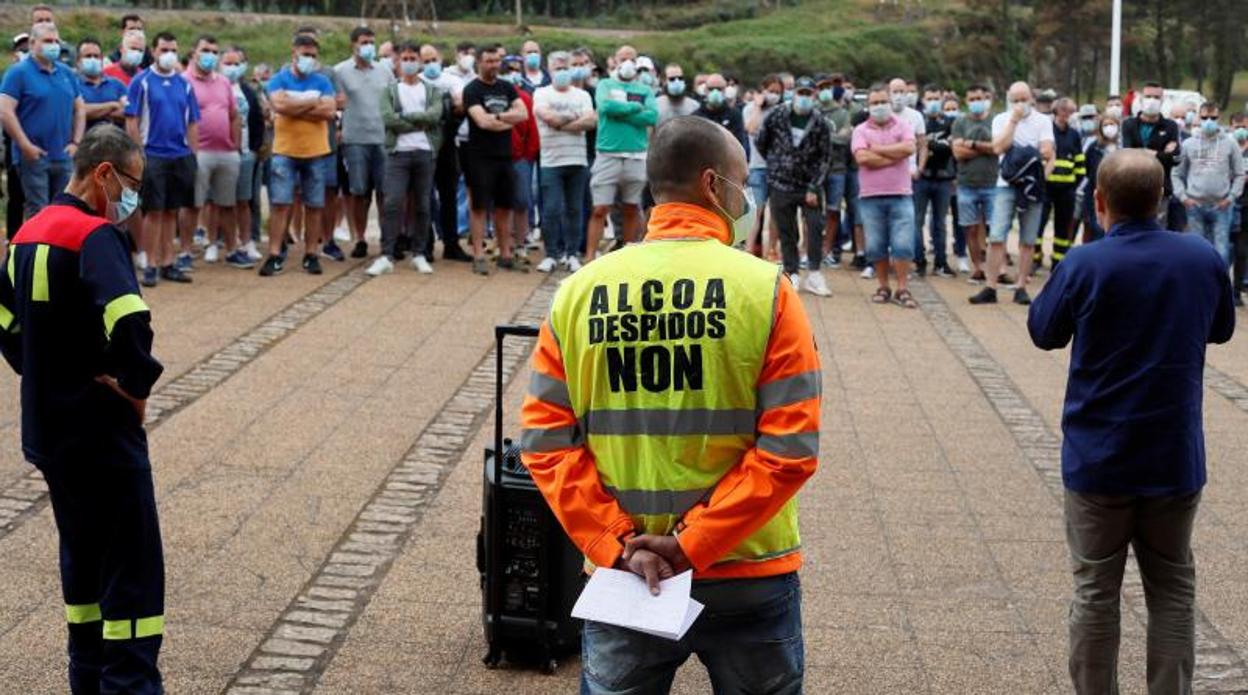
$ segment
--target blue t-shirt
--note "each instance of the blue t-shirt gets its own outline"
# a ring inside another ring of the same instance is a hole
[[[92,84],[80,76],[80,90],[85,103],[90,104],[97,104],[118,101],[127,95],[127,88],[119,80],[109,77],[103,77],[98,84]],[[112,122],[107,118],[102,118],[87,121],[87,128],[89,129],[99,124]]]
[[[16,114],[20,124],[30,141],[47,152],[47,159],[58,161],[68,159],[65,147],[72,141],[74,100],[81,95],[78,78],[64,64],[54,63],[50,70],[43,69],[35,58],[28,58],[10,67],[5,73],[0,88],[0,92],[16,100]],[[13,142],[13,162],[21,161],[20,150]]]
[[[140,134],[147,155],[163,158],[178,158],[192,154],[187,139],[188,125],[199,121],[198,103],[191,86],[180,74],[161,75],[148,68],[134,77],[130,85],[126,110],[127,117],[138,117]]]

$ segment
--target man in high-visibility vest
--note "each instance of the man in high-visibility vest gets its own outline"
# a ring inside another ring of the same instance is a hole
[[[615,567],[642,575],[656,593],[659,579],[693,568],[693,597],[707,606],[683,640],[673,641],[590,621],[584,627],[582,693],[666,693],[678,666],[694,652],[707,667],[718,692],[798,693],[802,688],[803,658],[798,571],[801,561],[795,493],[814,472],[818,456],[821,372],[811,329],[796,291],[778,267],[729,246],[746,239],[755,220],[744,150],[728,131],[707,119],[678,116],[656,130],[647,158],[647,178],[656,201],[645,241],[599,259],[563,281],[538,338],[529,393],[522,408],[524,463],[571,539],[585,553],[587,567]]]
[[[151,354],[150,312],[140,295],[125,234],[118,226],[137,209],[144,172],[143,151],[123,130],[106,123],[90,130],[75,154],[69,186],[21,227],[10,246],[0,278],[0,353],[20,376],[23,455],[44,474],[60,539],[61,582],[68,628],[69,686],[74,693],[163,693],[157,661],[163,635],[164,565],[144,422],[146,398],[163,369]]]

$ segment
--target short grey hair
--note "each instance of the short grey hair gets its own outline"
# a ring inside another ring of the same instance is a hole
[[[50,34],[55,34],[59,37],[59,31],[54,23],[40,23],[32,26],[30,33],[30,40],[32,44]]]
[[[109,162],[117,169],[121,169],[123,165],[136,155],[142,157],[143,153],[142,148],[136,143],[120,128],[111,124],[101,124],[90,129],[84,137],[74,156],[74,177],[80,179],[86,177],[102,163]]]
[[[146,45],[146,35],[144,31],[140,29],[131,29],[123,33],[123,40],[137,38],[142,44]]]
[[[549,53],[547,57],[547,66],[553,68],[555,63],[562,63],[565,65],[569,64],[571,59],[571,52],[560,50]]]

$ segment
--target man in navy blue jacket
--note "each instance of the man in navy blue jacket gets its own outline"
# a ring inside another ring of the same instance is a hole
[[[1162,166],[1150,151],[1118,150],[1100,164],[1095,195],[1096,215],[1108,233],[1102,242],[1073,249],[1056,269],[1030,310],[1028,327],[1035,346],[1048,350],[1063,348],[1074,338],[1063,417],[1062,473],[1066,489],[1067,538],[1074,565],[1075,590],[1069,619],[1071,676],[1077,693],[1116,693],[1120,589],[1129,545],[1133,545],[1148,598],[1147,678],[1149,694],[1190,693],[1194,659],[1195,566],[1190,543],[1193,523],[1206,474],[1202,411],[1203,377],[1206,344],[1228,342],[1234,330],[1234,311],[1227,267],[1212,247],[1197,237],[1167,232],[1154,221],[1165,186]]]

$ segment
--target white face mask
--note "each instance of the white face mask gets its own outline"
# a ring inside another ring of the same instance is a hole
[[[1111,140],[1116,139],[1119,129],[1117,125],[1111,124],[1107,124],[1102,129],[1102,133],[1105,138]]]
[[[730,226],[732,234],[731,246],[736,246],[745,242],[748,238],[754,226],[756,213],[756,204],[751,190],[746,189],[724,177],[716,172],[715,177],[738,191],[742,197],[744,206],[740,215],[734,218],[720,203],[714,203],[719,211],[730,220]]]
[[[620,80],[627,81],[633,80],[637,74],[637,68],[635,62],[629,60],[625,60],[618,66],[617,75]]]
[[[1156,98],[1144,98],[1142,101],[1142,113],[1153,116],[1160,114],[1161,110],[1161,100]]]
[[[463,72],[471,72],[475,66],[475,56],[468,54],[463,54],[458,57],[457,64]]]

